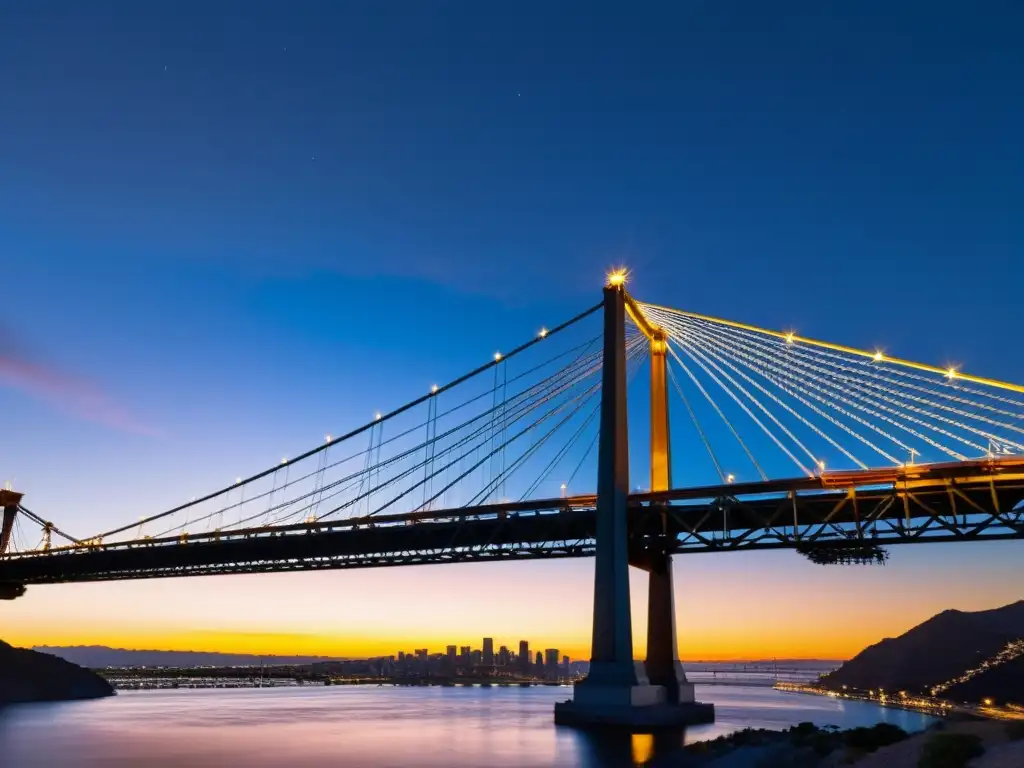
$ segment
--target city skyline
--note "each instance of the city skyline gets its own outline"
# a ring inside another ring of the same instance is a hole
[[[294,455],[462,374],[598,301],[607,268],[627,265],[634,294],[647,300],[1021,382],[1024,372],[1017,335],[1024,196],[1014,179],[1024,112],[1007,94],[1005,60],[1017,55],[1014,27],[932,8],[926,30],[909,9],[823,8],[800,14],[759,7],[737,14],[718,6],[620,14],[598,9],[584,28],[567,10],[533,8],[497,22],[480,6],[446,17],[409,5],[401,15],[323,5],[319,14],[233,13],[229,8],[125,9],[110,19],[74,2],[56,14],[25,3],[6,14],[0,36],[6,79],[0,222],[5,305],[0,310],[0,410],[5,418],[0,478],[25,493],[25,506],[83,536],[175,505]],[[0,638],[18,645],[72,645],[373,657],[395,648],[473,644],[487,632],[589,657],[594,563],[586,560],[426,567],[37,587],[0,608]],[[675,589],[681,659],[846,658],[945,609],[980,610],[1020,599],[1017,543],[893,547],[886,567],[819,567],[788,551],[675,558]],[[673,472],[679,484],[700,485],[713,473],[702,446],[674,403]],[[645,652],[645,576],[631,573],[635,656]],[[637,458],[631,484],[645,486],[648,466]]]
[[[367,660],[385,660],[401,669],[405,666],[429,663],[429,667],[415,671],[445,672],[451,675],[455,672],[484,671],[541,675],[545,673],[550,674],[552,670],[568,673],[572,661],[569,656],[561,654],[558,648],[531,649],[528,640],[518,640],[518,651],[502,643],[495,652],[493,637],[483,637],[479,649],[469,645],[447,644],[443,652],[433,651],[428,647],[412,650],[400,650],[384,656],[371,657]]]

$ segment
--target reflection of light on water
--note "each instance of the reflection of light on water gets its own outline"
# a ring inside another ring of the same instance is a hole
[[[654,750],[654,737],[650,734],[641,734],[637,733],[632,735],[631,743],[632,759],[635,766],[645,766],[653,756]]]
[[[849,728],[888,721],[910,730],[921,730],[931,721],[924,715],[878,707],[878,703],[791,694],[762,687],[697,686],[697,698],[717,705],[717,723],[690,727],[682,734],[637,736],[621,733],[586,732],[552,725],[552,707],[567,695],[561,688],[380,687],[355,685],[250,689],[189,689],[125,692],[104,700],[5,708],[0,713],[0,743],[5,754],[1,767],[140,765],[153,768],[245,766],[249,768],[279,768],[283,766],[389,765],[407,768],[516,768],[541,765],[562,768],[637,768],[671,762],[680,745],[716,738],[746,727],[782,730],[803,720]]]

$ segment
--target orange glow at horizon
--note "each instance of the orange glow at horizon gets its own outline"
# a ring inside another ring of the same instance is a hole
[[[150,631],[115,633],[96,631],[66,631],[41,629],[5,633],[4,641],[19,647],[46,646],[105,646],[118,649],[135,650],[212,652],[270,656],[314,656],[360,658],[397,655],[399,651],[411,652],[418,648],[428,648],[431,653],[442,653],[447,645],[469,645],[479,650],[483,635],[476,637],[418,634],[405,637],[377,638],[280,634],[265,632],[226,632],[206,630]],[[746,638],[719,636],[698,645],[680,645],[680,658],[685,661],[735,661],[773,658],[842,660],[848,658],[882,637],[875,637],[859,644],[852,640],[836,644],[800,643],[788,638],[773,638],[763,645],[751,645]],[[510,650],[517,651],[519,640],[529,640],[532,653],[552,646],[575,660],[589,660],[589,641],[574,636],[569,643],[564,638],[516,637],[495,637],[495,648],[506,644]],[[637,636],[634,640],[635,658],[644,659],[643,639]]]

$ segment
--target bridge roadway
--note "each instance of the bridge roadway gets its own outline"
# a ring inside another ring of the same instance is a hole
[[[643,567],[648,548],[664,546],[676,554],[784,548],[861,538],[876,544],[970,541],[1024,538],[1024,457],[895,469],[828,473],[824,477],[713,486],[629,496],[631,563]],[[594,552],[595,496],[572,497],[264,528],[237,529],[187,537],[90,544],[8,555],[0,559],[0,590],[16,598],[24,585],[205,575],[591,556]]]

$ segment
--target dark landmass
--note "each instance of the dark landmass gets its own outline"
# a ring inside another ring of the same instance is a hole
[[[953,686],[942,693],[942,697],[953,701],[978,702],[990,699],[996,704],[1001,705],[1011,703],[1024,706],[1024,656],[1020,656],[997,667],[986,670],[967,681]]]
[[[329,657],[309,656],[284,656],[235,654],[204,652],[117,649],[103,646],[81,646],[59,647],[36,646],[33,650],[57,656],[80,666],[96,669],[111,667],[174,667],[191,668],[213,666],[219,667],[273,665],[297,665],[340,660]]]
[[[7,704],[52,701],[62,701],[97,698],[114,695],[114,690],[107,681],[90,671],[58,657],[25,649],[18,649],[0,641],[0,708]]]
[[[920,695],[929,695],[931,687],[954,679],[992,659],[1012,642],[1024,638],[1024,600],[1001,608],[971,613],[952,610],[944,611],[896,638],[888,638],[867,648],[834,672],[822,677],[821,682],[832,689],[838,689],[845,685],[853,689],[865,690],[883,688],[887,691],[905,691]],[[1021,665],[1006,663],[985,672],[986,682],[1002,691],[1016,688],[1016,703],[1024,698],[1024,687],[1020,683]],[[945,691],[943,698],[977,702],[986,697],[995,697],[994,688],[976,697],[967,697],[963,693],[975,690],[975,685]]]

